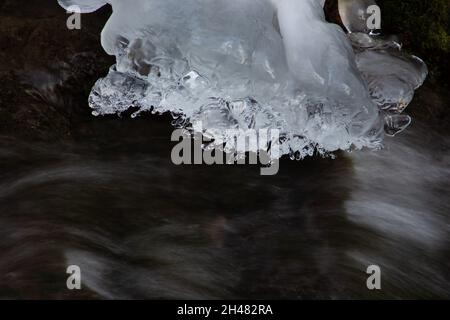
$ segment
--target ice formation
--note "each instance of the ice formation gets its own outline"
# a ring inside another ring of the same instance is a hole
[[[102,46],[108,54],[116,56],[117,62],[110,70],[108,75],[96,83],[88,100],[94,115],[121,113],[133,106],[134,116],[146,111],[157,113],[170,112],[177,118],[176,125],[192,128],[200,122],[205,133],[222,142],[236,137],[221,137],[220,133],[235,129],[245,131],[251,129],[278,129],[282,135],[279,141],[282,153],[298,159],[316,152],[326,154],[338,150],[360,149],[364,147],[380,148],[385,131],[392,136],[408,125],[411,119],[401,113],[411,100],[415,89],[423,83],[427,73],[425,64],[418,58],[405,55],[397,42],[369,34],[361,20],[366,18],[363,8],[375,1],[359,0],[340,0],[340,12],[348,31],[348,36],[339,26],[325,22],[322,0],[58,0],[65,9],[76,4],[85,12],[91,12],[108,3],[114,10],[101,35]]]

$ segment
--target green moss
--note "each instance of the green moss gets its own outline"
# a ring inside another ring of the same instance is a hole
[[[430,69],[432,79],[435,80],[443,79],[450,71],[450,0],[377,0],[378,3],[382,9],[383,20],[383,29],[388,33],[394,33],[400,35],[405,46],[405,49],[413,52],[424,59],[427,63]]]

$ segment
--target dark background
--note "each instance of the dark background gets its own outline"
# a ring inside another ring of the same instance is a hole
[[[410,298],[450,298],[448,211],[449,191],[447,165],[449,160],[448,117],[448,6],[448,1],[382,1],[385,31],[397,33],[405,43],[405,50],[413,52],[429,63],[431,75],[407,110],[414,118],[413,127],[387,143],[392,145],[385,152],[357,159],[338,154],[337,160],[313,158],[299,162],[283,158],[278,176],[260,177],[258,168],[246,166],[176,167],[170,161],[172,117],[147,114],[133,120],[127,116],[93,117],[87,103],[89,92],[96,80],[106,74],[115,60],[102,51],[99,35],[110,13],[110,7],[82,16],[82,29],[71,31],[66,28],[67,13],[53,0],[0,0],[0,298],[54,299],[71,298],[245,298],[261,299]],[[366,225],[351,219],[346,210],[347,201],[360,195],[359,171],[365,162],[364,170],[373,176],[364,185],[369,189],[367,198],[362,197],[362,209],[385,197],[396,196],[404,206],[417,200],[431,208],[426,212],[407,211],[406,218],[394,210],[391,219],[383,220],[374,214],[372,224]],[[383,292],[367,291],[365,269],[369,263],[380,263],[383,268]],[[68,291],[65,286],[67,264],[79,264],[82,268],[83,291]],[[339,23],[335,2],[327,1],[328,20]],[[414,188],[421,180],[430,192],[421,197]],[[383,232],[373,226],[382,223],[395,234]],[[439,30],[439,39],[435,39],[433,30]],[[404,167],[410,176],[402,176]],[[419,222],[430,222],[431,228]]]

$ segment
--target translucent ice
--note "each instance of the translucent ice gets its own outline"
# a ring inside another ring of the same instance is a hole
[[[117,62],[106,77],[97,81],[88,100],[96,115],[120,113],[131,107],[137,108],[134,117],[145,110],[159,113],[170,112],[179,119],[176,124],[194,128],[201,121],[202,128],[219,141],[225,141],[219,134],[227,129],[278,129],[281,133],[281,154],[290,154],[301,159],[316,150],[323,155],[341,149],[380,148],[385,128],[389,134],[395,134],[410,123],[397,116],[411,100],[413,91],[423,82],[427,70],[421,60],[405,56],[396,43],[372,37],[363,33],[352,33],[349,38],[338,26],[325,21],[322,0],[73,0],[58,0],[63,7],[78,4],[84,12],[91,12],[106,3],[112,4],[113,12],[102,33],[102,45],[107,53],[116,56]],[[341,6],[341,13],[352,21],[355,6]],[[357,7],[373,1],[352,0]],[[358,27],[355,31],[366,31]]]
[[[71,7],[72,6],[77,6],[81,9],[80,11],[84,13],[87,13],[95,11],[103,6],[109,2],[110,1],[98,0],[58,0],[59,4],[63,6],[63,7],[67,9]]]
[[[341,18],[342,22],[349,32],[361,32],[366,33],[370,32],[367,23],[369,17],[368,8],[371,6],[376,4],[375,0],[339,0],[339,11]]]

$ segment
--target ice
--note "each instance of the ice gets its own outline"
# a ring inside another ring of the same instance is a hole
[[[339,0],[339,11],[341,18],[342,22],[349,32],[354,32],[369,33],[370,31],[367,25],[367,20],[369,16],[368,9],[371,6],[376,4],[375,0]]]
[[[325,22],[323,7],[324,1],[316,0],[84,0],[58,0],[62,6],[79,5],[84,12],[90,12],[107,3],[112,5],[113,13],[102,32],[101,41],[106,53],[116,56],[117,62],[106,77],[96,82],[88,101],[95,115],[121,113],[132,107],[137,108],[134,117],[147,110],[156,113],[170,112],[178,119],[177,124],[189,128],[201,127],[219,141],[223,141],[220,132],[230,129],[276,129],[280,131],[281,153],[300,159],[316,151],[324,155],[339,150],[381,147],[385,128],[389,135],[401,131],[407,124],[401,112],[412,99],[413,92],[423,81],[426,75],[426,67],[420,59],[403,55],[397,42],[368,35],[360,23],[360,9],[374,1],[341,1],[340,9],[344,22],[353,33],[347,35],[339,26]]]
[[[77,6],[82,10],[79,10],[83,13],[88,13],[93,12],[100,8],[106,4],[110,2],[109,1],[99,0],[58,0],[59,4],[65,8],[66,9],[68,9],[73,6]]]
[[[401,45],[396,37],[384,37],[373,33],[367,28],[368,7],[376,4],[375,0],[339,0],[339,11],[343,22],[349,33],[348,37],[352,43],[355,52],[357,65],[367,85],[372,100],[379,106],[384,122],[385,131],[387,135],[393,136],[407,128],[413,119],[407,115],[402,113],[413,99],[414,91],[420,87],[426,79],[428,72],[426,65],[420,58],[404,53]]]

